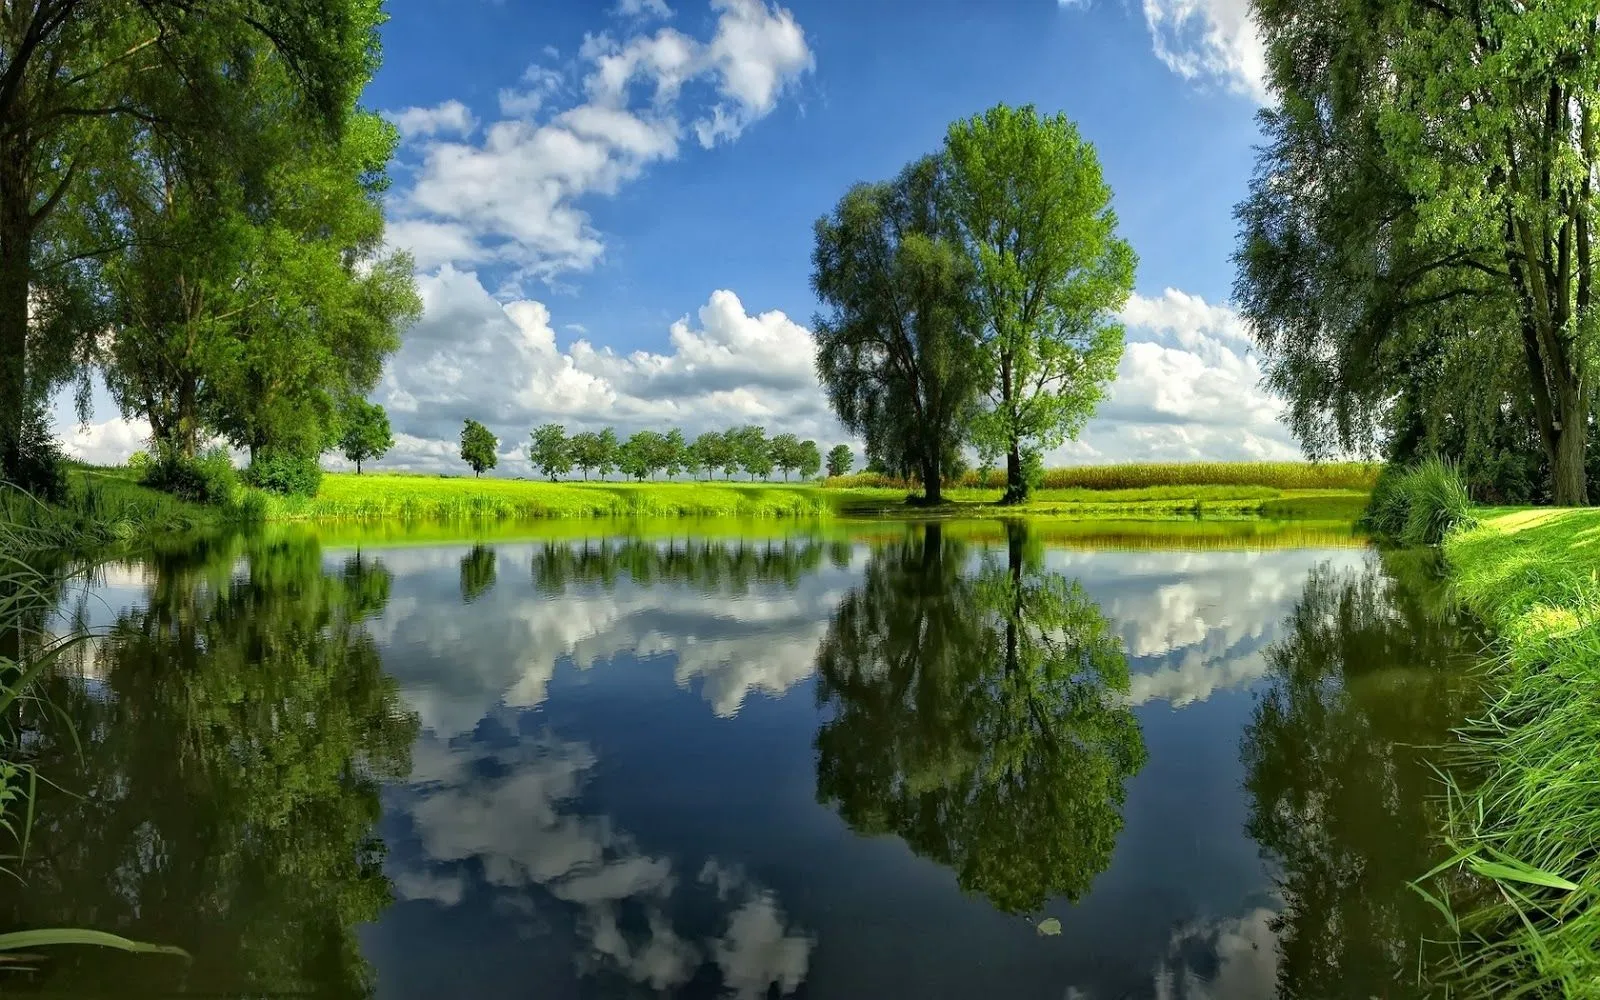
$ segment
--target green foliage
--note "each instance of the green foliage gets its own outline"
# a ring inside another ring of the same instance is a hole
[[[498,440],[486,426],[472,419],[466,419],[460,437],[460,456],[473,470],[476,476],[496,466],[498,459],[497,451]]]
[[[830,449],[826,460],[827,477],[834,478],[845,476],[849,474],[854,464],[854,454],[849,445],[839,444]]]
[[[1453,463],[1435,458],[1430,458],[1408,469],[1386,469],[1374,487],[1364,520],[1367,526],[1379,535],[1410,545],[1437,545],[1454,530],[1471,527],[1476,521],[1473,505],[1458,469]]]
[[[532,432],[529,454],[531,463],[543,472],[553,482],[570,472],[574,463],[572,444],[567,438],[564,427],[559,424],[549,423]]]
[[[356,398],[347,402],[341,415],[342,430],[339,447],[345,458],[355,463],[359,475],[364,461],[381,459],[393,446],[394,442],[387,414],[381,405]]]
[[[41,501],[53,502],[60,501],[66,493],[66,481],[63,468],[65,458],[53,434],[42,406],[35,406],[22,415],[19,428],[14,429],[15,436],[7,436],[4,428],[0,428],[0,481]],[[0,403],[0,414],[5,406]]]
[[[1267,385],[1289,400],[1290,424],[1313,456],[1398,444],[1389,457],[1403,461],[1436,450],[1470,465],[1505,445],[1545,453],[1551,496],[1557,504],[1583,504],[1588,497],[1583,465],[1593,407],[1591,363],[1600,324],[1594,293],[1597,52],[1593,13],[1579,5],[1492,0],[1466,8],[1420,0],[1336,0],[1310,8],[1291,0],[1263,0],[1256,9],[1275,99],[1261,118],[1265,138],[1250,196],[1237,210],[1241,225],[1236,296],[1266,357]]]
[[[1021,501],[1036,483],[1030,482],[1029,455],[1036,470],[1040,453],[1076,436],[1115,376],[1122,352],[1123,330],[1117,316],[1132,289],[1136,259],[1130,245],[1116,235],[1117,221],[1095,151],[1064,114],[1042,117],[1030,105],[1018,109],[999,104],[983,114],[951,125],[943,148],[949,179],[943,188],[977,279],[973,285],[980,319],[978,330],[987,370],[987,404],[972,427],[972,439],[983,455],[1008,455],[1007,502]]]
[[[674,478],[681,472],[690,467],[687,442],[681,429],[673,428],[666,435],[662,446],[663,468],[667,475]]]
[[[802,478],[808,480],[816,478],[822,467],[822,457],[818,446],[815,441],[809,439],[800,443],[796,459],[795,469]]]
[[[474,545],[468,553],[462,557],[460,565],[460,586],[463,602],[470,603],[487,593],[496,583],[497,567],[495,552],[492,547],[481,545]]]
[[[1172,486],[1263,486],[1283,489],[1371,490],[1384,466],[1372,463],[1244,462],[1235,463],[1195,462],[1191,463],[1135,463],[1051,468],[1045,471],[1038,487],[1045,489],[1125,490]],[[829,481],[828,486],[854,487],[871,486],[905,488],[905,480],[870,472]],[[953,484],[969,488],[1003,489],[1007,483],[1004,474],[977,470],[966,474]]]
[[[816,221],[812,281],[814,291],[830,313],[816,318],[817,372],[834,411],[846,428],[866,438],[868,459],[900,473],[916,471],[923,485],[925,502],[938,502],[945,471],[957,461],[974,413],[983,372],[979,347],[971,333],[978,323],[975,268],[955,235],[943,163],[931,157],[909,164],[891,184],[860,184],[849,190],[830,215]]]
[[[257,454],[246,470],[246,480],[251,485],[271,493],[292,497],[313,497],[318,492],[323,475],[317,456],[288,449],[270,449]]]
[[[225,448],[217,447],[210,448],[197,457],[189,457],[170,445],[158,445],[155,458],[146,460],[139,481],[146,486],[169,493],[189,503],[227,505],[235,500],[239,488],[239,478],[231,456]]]
[[[1592,847],[1600,838],[1600,757],[1600,716],[1592,709],[1600,695],[1600,606],[1594,583],[1600,567],[1593,541],[1600,532],[1600,513],[1587,511],[1528,511],[1503,515],[1451,536],[1445,544],[1454,596],[1498,635],[1498,654],[1488,674],[1494,700],[1462,733],[1448,798],[1452,855],[1442,867],[1468,891],[1445,897],[1461,940],[1454,953],[1455,995],[1486,998],[1510,995],[1591,997],[1600,976],[1600,855]]]
[[[748,425],[730,431],[727,436],[733,445],[738,465],[753,479],[768,479],[774,469],[774,454],[763,427],[755,425]]]
[[[231,184],[270,185],[328,147],[341,144],[355,127],[357,97],[376,67],[381,6],[366,0],[311,4],[301,0],[270,4],[233,0],[208,4],[202,18],[183,0],[153,0],[134,4],[30,4],[10,12],[0,25],[0,69],[10,84],[0,94],[0,120],[7,121],[5,207],[0,213],[0,245],[11,248],[0,268],[0,478],[23,483],[26,453],[18,447],[28,415],[54,388],[97,355],[97,336],[117,319],[115,305],[131,284],[119,284],[116,273],[139,249],[163,241],[169,232],[139,214],[131,196],[139,189],[189,204],[189,192],[161,184],[162,172],[201,187],[220,178]],[[178,298],[207,290],[158,280],[150,296]],[[208,190],[221,217],[237,202],[225,187]],[[276,307],[286,312],[301,303],[284,302]],[[252,274],[232,274],[247,286]]]

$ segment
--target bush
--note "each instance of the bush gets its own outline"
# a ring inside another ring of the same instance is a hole
[[[320,488],[322,472],[317,456],[284,451],[271,451],[258,454],[247,471],[247,479],[250,484],[262,489],[288,496],[315,496]]]
[[[56,441],[42,409],[35,408],[25,416],[15,451],[0,444],[0,480],[30,495],[37,500],[53,503],[60,503],[67,495],[67,483],[64,471],[65,457]]]
[[[137,468],[142,466],[141,483],[193,503],[226,505],[234,501],[239,486],[238,475],[227,450],[220,447],[210,448],[196,457],[185,456],[179,450],[166,446],[158,446],[154,457],[146,456],[144,462],[130,465]]]
[[[1385,468],[1375,485],[1363,522],[1372,531],[1382,537],[1410,545],[1436,545],[1455,529],[1475,523],[1472,503],[1467,486],[1457,465],[1437,458],[1429,458],[1407,469]]]

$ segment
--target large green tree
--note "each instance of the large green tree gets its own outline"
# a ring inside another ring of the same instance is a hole
[[[891,183],[856,185],[846,194],[832,213],[815,224],[812,285],[829,312],[816,318],[817,373],[842,424],[866,439],[868,456],[889,467],[912,469],[920,476],[926,503],[940,502],[943,476],[958,462],[981,382],[981,356],[970,332],[976,327],[976,274],[958,239],[948,208],[947,179],[940,160],[929,156],[910,165]]]
[[[1400,419],[1420,407],[1440,411],[1431,423],[1461,423],[1488,406],[1521,423],[1545,454],[1556,503],[1586,504],[1585,454],[1594,401],[1590,358],[1596,343],[1594,182],[1600,69],[1595,10],[1583,4],[1497,0],[1331,0],[1309,6],[1287,0],[1260,0],[1255,7],[1277,103],[1260,117],[1266,138],[1249,198],[1241,206],[1236,295],[1267,358],[1268,384],[1289,400],[1291,424],[1311,455],[1373,447],[1407,431]]]
[[[818,698],[831,712],[817,734],[817,796],[863,834],[896,833],[915,851],[953,869],[963,889],[984,894],[999,910],[1034,912],[1055,894],[1077,900],[1112,859],[1128,779],[1142,767],[1147,755],[1137,721],[1124,701],[1130,679],[1118,636],[1077,584],[1044,569],[1023,525],[1011,525],[1005,555],[987,558],[974,575],[965,553],[931,524],[874,553],[861,585],[840,604],[818,653]]]
[[[529,454],[531,463],[553,481],[570,472],[574,464],[572,444],[567,437],[563,425],[549,422],[532,432]]]
[[[103,231],[85,221],[115,195],[106,186],[127,173],[159,135],[162,145],[198,156],[237,156],[241,176],[261,176],[248,168],[263,130],[295,122],[337,141],[349,125],[355,100],[378,62],[377,30],[384,17],[378,0],[20,0],[0,8],[0,354],[0,474],[8,475],[24,465],[24,428],[48,392],[92,356],[103,318],[95,309],[106,293],[99,265],[138,237],[129,230],[107,242]],[[241,113],[267,104],[253,99],[260,87],[281,85],[268,115]]]
[[[1129,244],[1117,235],[1117,220],[1095,150],[1065,115],[1039,116],[1032,107],[996,106],[983,114],[951,125],[943,151],[949,180],[943,187],[974,273],[979,337],[988,368],[987,403],[972,429],[972,440],[982,454],[1006,456],[1006,502],[1021,502],[1029,493],[1028,467],[1039,467],[1039,454],[1078,434],[1116,374],[1125,336],[1118,315],[1133,287],[1136,258]]]

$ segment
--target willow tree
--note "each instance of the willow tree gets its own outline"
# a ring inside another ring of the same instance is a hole
[[[843,426],[865,438],[869,458],[888,468],[910,468],[919,475],[926,503],[941,502],[941,480],[959,459],[979,387],[982,365],[974,338],[974,272],[956,237],[944,190],[947,180],[941,161],[930,156],[907,166],[893,182],[856,185],[815,228],[812,283],[817,296],[832,311],[815,319],[818,375]]]
[[[1030,488],[1027,466],[1038,464],[1037,455],[1077,435],[1116,374],[1125,335],[1118,314],[1132,290],[1136,258],[1131,246],[1117,235],[1117,220],[1096,153],[1064,114],[1041,118],[1032,107],[999,106],[950,127],[943,151],[950,179],[945,188],[965,252],[970,255],[979,320],[976,330],[988,366],[987,403],[973,427],[973,438],[981,453],[1006,456],[1007,483],[1004,502],[1024,501]]]
[[[1237,209],[1242,227],[1236,295],[1267,359],[1267,383],[1289,400],[1292,426],[1312,456],[1382,444],[1394,432],[1394,402],[1416,397],[1414,368],[1442,359],[1455,370],[1431,405],[1454,408],[1488,398],[1503,413],[1525,421],[1547,457],[1555,503],[1586,504],[1584,459],[1593,400],[1589,356],[1595,345],[1593,184],[1600,77],[1596,14],[1591,6],[1500,0],[1333,0],[1309,6],[1289,0],[1259,0],[1256,9],[1278,105],[1262,114],[1265,144],[1248,200]],[[1505,372],[1515,375],[1514,393],[1503,393]]]
[[[377,29],[383,18],[378,0],[21,0],[0,7],[0,473],[11,473],[24,465],[28,421],[50,390],[91,354],[99,327],[92,309],[100,290],[96,264],[121,249],[122,242],[99,243],[80,222],[85,206],[97,206],[104,177],[120,173],[130,156],[118,133],[129,128],[166,135],[193,148],[249,149],[252,123],[226,114],[258,80],[239,56],[255,47],[286,68],[293,82],[292,99],[281,111],[310,128],[337,134],[378,59]]]

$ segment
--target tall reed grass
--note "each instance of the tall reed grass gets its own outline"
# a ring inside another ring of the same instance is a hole
[[[1386,469],[1374,486],[1364,521],[1365,525],[1381,537],[1409,545],[1437,545],[1455,529],[1470,527],[1475,521],[1474,507],[1464,479],[1455,463],[1429,458],[1411,467]]]

